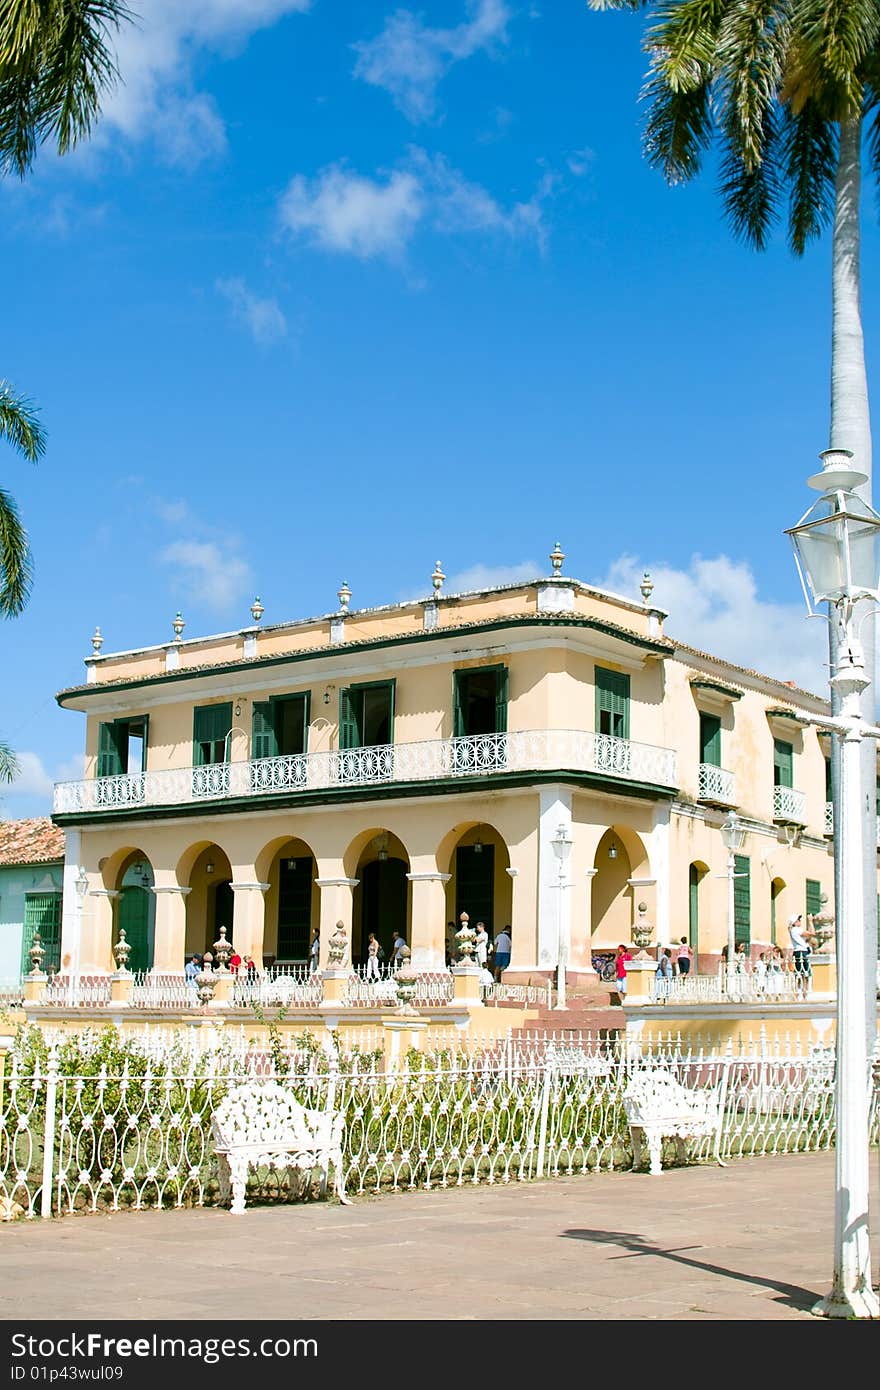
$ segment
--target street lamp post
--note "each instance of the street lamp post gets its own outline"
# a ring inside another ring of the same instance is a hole
[[[77,916],[76,931],[74,939],[74,949],[69,992],[69,1002],[72,1007],[77,1001],[81,954],[81,939],[83,927],[83,917],[84,901],[88,888],[88,877],[84,867],[80,866],[77,876],[74,882],[77,896]]]
[[[565,823],[558,826],[555,838],[550,841],[557,860],[558,916],[557,951],[557,1009],[565,1009],[567,1005],[566,984],[566,973],[568,958],[568,933],[564,926],[565,916],[563,909],[563,893],[566,886],[565,878],[567,862],[572,846],[572,839],[567,835]]]
[[[727,916],[727,967],[725,973],[725,989],[728,996],[732,996],[735,971],[735,865],[736,855],[744,846],[746,830],[732,809],[721,827],[722,841],[727,851],[728,911]]]
[[[880,729],[863,723],[859,699],[869,684],[853,609],[860,599],[880,600],[880,516],[851,490],[868,480],[852,466],[849,450],[827,450],[822,454],[823,470],[807,482],[823,495],[787,533],[791,538],[809,611],[827,601],[838,630],[838,661],[830,682],[840,697],[840,713],[830,719],[814,721],[840,738],[840,824],[834,827],[834,847],[840,896],[837,906],[838,940],[835,1094],[836,1145],[835,1158],[835,1253],[832,1291],[814,1310],[828,1317],[873,1318],[880,1316],[880,1303],[872,1287],[869,1236],[869,1070],[864,929],[864,848],[862,832],[862,776],[860,762],[862,739],[880,737]]]

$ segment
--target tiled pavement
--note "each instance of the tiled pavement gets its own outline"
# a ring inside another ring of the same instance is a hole
[[[0,1275],[4,1319],[215,1319],[221,1307],[226,1319],[382,1319],[803,1320],[828,1286],[832,1262],[833,1154],[739,1160],[728,1167],[696,1166],[669,1170],[658,1177],[617,1172],[518,1185],[410,1192],[357,1199],[351,1208],[321,1202],[250,1208],[243,1218],[215,1209],[77,1216],[48,1222],[10,1223],[0,1229]],[[872,1181],[876,1187],[877,1158],[872,1154]]]

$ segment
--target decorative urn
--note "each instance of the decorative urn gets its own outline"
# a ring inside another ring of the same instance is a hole
[[[632,928],[632,935],[635,945],[642,949],[647,948],[651,943],[653,935],[653,925],[646,919],[647,903],[638,903],[638,916]]]
[[[213,967],[213,958],[210,952],[206,952],[203,961],[203,969],[195,976],[195,982],[198,999],[200,1004],[207,1005],[213,1000],[216,984],[216,977]]]
[[[339,920],[336,924],[334,930],[329,939],[328,945],[327,969],[339,969],[345,967],[348,948],[348,940],[343,921]]]
[[[411,953],[408,946],[404,946],[400,953],[401,965],[394,977],[395,987],[399,1005],[396,1013],[404,1015],[413,1015],[418,1012],[413,1006],[412,1002],[418,986],[418,975],[411,963]]]
[[[225,925],[221,925],[219,931],[219,939],[213,943],[213,952],[219,963],[218,968],[220,972],[226,972],[229,959],[232,954],[233,946],[231,942],[226,939],[226,929]]]
[[[117,972],[122,973],[128,973],[128,962],[132,949],[126,938],[125,928],[120,928],[119,933],[119,937],[113,949],[113,953],[116,961]]]
[[[455,939],[458,944],[459,964],[468,965],[473,963],[475,934],[475,930],[470,926],[468,913],[462,913],[460,919],[460,928],[455,934]]]
[[[30,959],[32,964],[32,974],[38,975],[42,973],[42,962],[46,953],[43,947],[39,933],[35,933],[33,937],[33,941],[28,953]]]

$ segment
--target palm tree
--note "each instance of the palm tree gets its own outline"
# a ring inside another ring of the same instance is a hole
[[[0,174],[14,173],[23,178],[30,171],[39,145],[54,141],[60,154],[64,154],[89,135],[100,113],[101,99],[119,80],[115,59],[110,43],[112,34],[135,16],[121,0],[0,0]]]
[[[0,615],[7,617],[16,616],[24,609],[29,593],[32,574],[32,565],[27,533],[22,524],[14,499],[4,490],[0,488]],[[0,435],[30,462],[36,462],[45,452],[45,436],[36,412],[29,401],[16,393],[9,383],[0,381]],[[0,782],[13,782],[18,772],[18,764],[14,754],[7,744],[0,740]]]
[[[796,256],[832,222],[832,309],[830,447],[850,450],[869,482],[857,491],[870,503],[872,460],[870,417],[860,301],[860,205],[863,145],[872,174],[880,177],[880,6],[876,0],[588,0],[592,9],[650,9],[653,15],[643,43],[649,56],[645,152],[671,184],[691,180],[701,171],[704,155],[715,145],[721,148],[721,198],[734,232],[762,250],[778,217],[785,216],[789,243]],[[871,739],[863,740],[862,783],[870,806],[864,819],[865,879],[865,941],[869,1031],[872,1040],[876,1008],[874,985],[877,958],[875,781],[877,752]],[[867,671],[875,671],[874,620],[868,605],[861,627]],[[839,750],[835,739],[832,764],[836,824],[840,824],[837,769]],[[863,718],[874,724],[873,686],[863,695]],[[836,670],[836,630],[829,622],[830,665]],[[835,690],[831,701],[836,712],[840,704]]]

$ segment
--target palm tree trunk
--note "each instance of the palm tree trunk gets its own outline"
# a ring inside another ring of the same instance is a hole
[[[835,198],[832,257],[832,331],[830,447],[850,449],[855,467],[868,475],[868,482],[856,491],[867,501],[871,501],[872,454],[869,403],[860,302],[860,201],[862,124],[861,117],[841,123]],[[865,960],[869,1047],[873,1045],[876,1027],[877,889],[876,745],[873,739],[864,739],[862,746],[863,827],[865,874]],[[875,719],[875,624],[870,602],[858,605],[866,669],[873,682],[862,696],[862,717],[872,725]],[[832,756],[832,779],[835,825],[842,825],[839,801],[839,746],[835,740]],[[831,670],[836,670],[835,624],[829,624]],[[840,883],[835,879],[835,901],[841,902]],[[836,692],[832,697],[834,712],[839,712]]]

